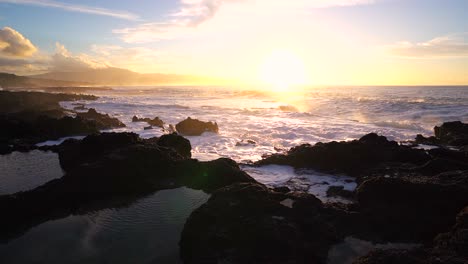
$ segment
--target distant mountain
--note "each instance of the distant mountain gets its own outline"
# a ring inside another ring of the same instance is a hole
[[[92,69],[78,72],[51,72],[39,75],[29,76],[38,79],[44,79],[65,81],[74,82],[85,82],[100,85],[148,85],[171,84],[194,84],[201,83],[207,79],[198,77],[185,75],[169,74],[141,74],[129,70],[109,67],[109,68]]]
[[[74,86],[89,85],[89,83],[81,82],[77,82],[58,80],[54,80],[41,78],[41,79],[23,76],[19,76],[14,74],[4,73],[0,73],[0,88],[28,88],[47,87],[70,86]]]

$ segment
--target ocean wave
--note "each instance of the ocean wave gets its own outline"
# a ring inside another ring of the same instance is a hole
[[[406,120],[402,121],[381,121],[373,122],[374,125],[381,127],[388,127],[400,129],[419,130],[425,130],[421,125],[413,122],[411,121]]]

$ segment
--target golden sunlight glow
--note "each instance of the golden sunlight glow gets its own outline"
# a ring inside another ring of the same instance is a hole
[[[298,56],[291,52],[286,50],[279,50],[273,52],[268,56],[260,67],[260,80],[266,84],[270,85],[274,91],[286,91],[292,89],[293,86],[302,85],[307,83],[307,76],[305,67],[302,61]]]

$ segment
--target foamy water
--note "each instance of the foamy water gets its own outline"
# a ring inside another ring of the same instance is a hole
[[[240,163],[247,163],[261,159],[262,155],[280,152],[303,143],[325,142],[355,139],[373,131],[396,141],[412,140],[417,134],[432,135],[433,127],[447,121],[458,120],[468,122],[468,87],[343,87],[311,88],[302,92],[288,93],[271,93],[263,91],[251,91],[225,87],[116,87],[114,92],[95,92],[100,98],[96,101],[82,101],[89,108],[94,108],[118,118],[128,126],[114,131],[133,131],[146,138],[165,134],[161,129],[143,130],[147,123],[132,123],[131,118],[135,115],[152,118],[158,116],[167,124],[175,124],[190,116],[205,121],[216,121],[220,129],[219,134],[206,133],[201,136],[187,137],[191,142],[193,157],[202,160],[210,160],[222,157],[228,157]],[[323,189],[327,184],[321,186],[315,182],[325,178],[329,185],[340,185],[350,189],[348,182],[337,182],[335,177],[323,175],[316,177],[317,173],[312,172],[306,177],[290,169],[281,167],[256,169],[245,167],[243,168],[261,182],[273,186],[283,184],[296,189],[299,185],[290,179],[284,183],[284,178],[291,177],[304,184],[309,181],[307,190],[323,199]],[[72,109],[74,105],[66,101],[63,106]],[[249,139],[256,144],[245,144]]]

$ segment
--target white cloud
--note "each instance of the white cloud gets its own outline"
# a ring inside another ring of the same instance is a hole
[[[167,14],[167,20],[141,24],[134,27],[130,27],[114,30],[113,32],[120,35],[125,42],[132,43],[136,43],[153,42],[157,41],[184,37],[192,33],[196,27],[213,18],[221,8],[230,4],[240,3],[244,10],[267,12],[301,12],[305,9],[320,8],[324,8],[336,6],[349,6],[371,4],[377,0],[297,0],[293,1],[277,0],[180,0],[180,7],[177,11]],[[238,18],[242,20],[241,13]]]
[[[401,57],[416,58],[432,58],[455,57],[468,57],[468,33],[460,33],[446,36],[440,37],[435,38],[426,42],[416,43],[407,42],[407,41],[397,43],[397,44],[385,47],[390,54]]]
[[[91,48],[92,56],[98,61],[110,67],[124,68],[143,73],[163,72],[167,72],[167,66],[173,64],[175,60],[178,60],[178,56],[157,50],[157,49],[145,47],[124,47],[116,45],[93,45]]]
[[[5,27],[0,30],[0,55],[6,56],[17,57],[28,57],[35,53],[37,49],[31,42],[31,41],[15,30],[9,27]]]
[[[103,8],[72,4],[68,3],[64,3],[51,0],[0,0],[0,2],[16,4],[30,5],[48,7],[52,8],[56,8],[68,11],[76,12],[85,13],[104,16],[108,16],[122,19],[131,20],[139,20],[138,15],[128,12],[124,11],[112,10]]]
[[[64,45],[57,42],[55,54],[50,57],[49,66],[49,70],[53,71],[70,72],[79,71],[83,71],[91,69],[102,68],[109,67],[106,64],[86,54],[82,54],[74,55],[67,50]]]

